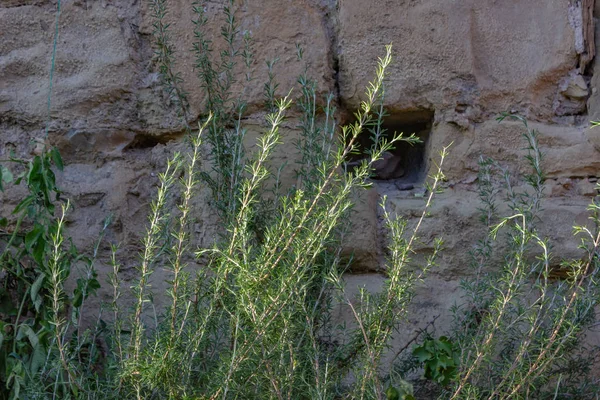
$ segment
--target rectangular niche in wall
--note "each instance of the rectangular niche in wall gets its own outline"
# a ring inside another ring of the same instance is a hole
[[[433,122],[434,112],[429,110],[421,110],[417,111],[390,112],[382,126],[385,131],[384,136],[391,139],[393,135],[403,133],[405,138],[414,133],[422,142],[412,145],[404,141],[397,142],[394,149],[381,160],[374,165],[375,172],[372,178],[379,181],[393,181],[397,184],[420,184],[425,180],[427,172],[427,156],[428,142]],[[365,131],[360,139],[361,149],[368,149],[371,144],[371,132]]]

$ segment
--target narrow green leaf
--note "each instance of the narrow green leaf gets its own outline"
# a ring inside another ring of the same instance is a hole
[[[35,346],[31,357],[30,366],[30,372],[35,375],[39,370],[41,366],[45,363],[46,359],[46,350],[40,342],[37,346]]]
[[[0,191],[4,191],[3,184],[3,182],[10,183],[13,181],[13,175],[9,169],[5,167],[1,166],[0,167]]]
[[[33,256],[37,263],[42,267],[43,263],[46,247],[46,241],[45,239],[42,235],[37,241],[36,245],[33,251]]]
[[[41,273],[32,285],[30,290],[32,302],[36,303],[36,300],[38,296],[39,291],[43,284],[45,278],[45,274]],[[36,310],[37,312],[37,307]]]
[[[78,308],[82,305],[83,301],[83,294],[81,289],[80,288],[76,288],[74,292],[74,296],[72,302],[73,307]]]
[[[13,211],[12,214],[17,214],[21,212],[22,210],[26,208],[33,202],[35,198],[33,195],[29,195],[18,204]]]
[[[36,182],[39,187],[39,183],[42,179],[41,175],[42,165],[41,158],[37,155],[30,164],[29,169],[27,176],[27,183],[31,186],[35,186]]]
[[[63,161],[61,156],[60,153],[56,147],[53,147],[50,154],[55,165],[60,171],[63,171],[64,167]]]
[[[32,230],[27,233],[25,237],[25,246],[27,250],[30,250],[33,246],[37,244],[38,240],[43,233],[43,228],[40,224],[35,224]]]

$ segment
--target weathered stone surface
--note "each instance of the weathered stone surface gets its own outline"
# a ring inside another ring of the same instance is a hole
[[[390,70],[387,102],[393,109],[408,110],[417,108],[438,109],[454,108],[456,104],[479,104],[492,113],[512,109],[538,116],[548,116],[557,88],[558,80],[575,67],[574,30],[569,24],[566,2],[550,2],[540,1],[526,6],[514,1],[500,3],[488,1],[429,1],[425,0],[394,2],[383,0],[367,2],[359,0],[346,0],[340,3],[339,17],[340,85],[342,98],[353,106],[357,105],[366,83],[372,76],[372,65],[383,52],[383,45],[394,42],[395,62]]]
[[[376,292],[383,285],[387,235],[378,205],[385,194],[387,211],[406,218],[413,228],[421,216],[427,193],[421,180],[404,179],[434,172],[439,150],[453,142],[444,165],[444,193],[439,196],[425,219],[409,271],[420,267],[437,237],[445,238],[444,253],[414,297],[416,314],[393,341],[398,349],[437,314],[442,314],[435,324],[441,334],[449,325],[448,308],[460,299],[459,280],[471,273],[469,252],[486,231],[479,223],[477,188],[478,161],[482,155],[492,157],[516,176],[528,172],[522,123],[508,120],[498,124],[494,119],[502,110],[526,115],[537,132],[548,179],[539,228],[541,236],[551,239],[556,265],[561,257],[582,257],[570,226],[589,223],[585,207],[597,193],[600,174],[600,128],[590,128],[588,121],[600,119],[600,62],[587,66],[595,50],[589,33],[593,25],[589,2],[537,1],[526,4],[517,1],[353,0],[270,0],[258,2],[236,2],[235,13],[241,31],[252,34],[255,54],[249,70],[253,79],[243,90],[243,74],[232,91],[250,104],[245,120],[247,153],[253,153],[256,139],[264,132],[263,85],[267,79],[266,61],[279,58],[274,70],[278,84],[277,96],[286,95],[306,66],[317,87],[319,102],[324,94],[332,91],[342,114],[338,120],[349,122],[387,42],[394,44],[394,59],[386,82],[387,105],[394,128],[402,129],[427,120],[428,141],[424,146],[424,171],[407,170],[374,182],[374,187],[358,194],[351,231],[344,244],[344,255],[353,254],[354,263],[348,276],[346,298],[355,302],[355,287],[365,284]],[[63,1],[50,114],[48,119],[47,102],[56,2],[41,0],[0,0],[0,160],[12,151],[27,158],[37,153],[48,121],[51,143],[59,146],[67,165],[58,182],[75,207],[69,215],[69,230],[78,245],[91,247],[107,215],[114,214],[106,236],[109,242],[122,243],[123,277],[126,282],[134,278],[136,260],[152,196],[168,155],[182,147],[182,124],[172,104],[166,104],[156,63],[152,59],[152,21],[148,3],[131,0]],[[194,70],[192,11],[190,1],[170,0],[167,18],[176,52],[175,72],[181,73],[191,106],[188,122],[194,122],[203,111],[205,95]],[[221,228],[209,201],[210,191],[204,186],[194,198],[194,246],[210,247]],[[297,155],[293,143],[298,137],[297,121],[288,120],[282,128],[283,144],[276,149],[271,167],[287,164],[280,177],[284,191],[296,184]],[[206,1],[207,38],[211,40],[217,63],[224,44],[220,37],[224,1]],[[0,208],[4,216],[24,193],[22,188],[0,194]],[[500,265],[506,244],[501,242],[490,263],[490,269]],[[158,292],[168,277],[160,270],[153,281]],[[353,321],[348,309],[340,305],[339,321]],[[303,61],[297,61],[296,43],[303,47]],[[235,73],[244,72],[242,60],[238,58]],[[522,179],[514,179],[517,190],[525,190]],[[499,208],[507,216],[506,205]]]
[[[123,22],[117,8],[105,2],[88,2],[84,3],[68,2],[63,6],[59,21],[60,35],[57,46],[51,115],[58,126],[112,127],[136,119],[135,104],[132,87],[135,76],[135,65],[130,55],[131,49],[126,37],[128,28]],[[0,8],[0,23],[3,27],[0,48],[0,99],[0,112],[5,117],[37,123],[47,119],[47,101],[55,18],[55,9],[50,3],[37,6],[26,6],[10,8]]]
[[[589,68],[592,76],[590,82],[591,92],[587,104],[588,114],[590,120],[596,120],[600,118],[600,92],[598,88],[600,87],[600,64],[595,60]],[[595,2],[594,16],[597,18],[600,13],[600,2]],[[596,24],[594,35],[596,38],[600,37],[600,24]]]
[[[589,144],[594,147],[596,151],[600,152],[600,127],[590,127],[592,128],[588,128],[585,132],[585,136]]]
[[[559,92],[553,106],[555,114],[558,116],[575,115],[581,114],[585,112],[587,106],[586,101],[589,94],[589,90],[585,78],[579,73],[575,71],[571,71],[566,77],[562,79],[559,85]]]
[[[369,189],[367,190],[361,190],[354,194],[355,200],[355,205],[351,212],[351,222],[349,234],[345,239],[343,244],[344,248],[344,255],[352,257],[351,271],[359,273],[378,271],[384,267],[381,265],[383,253],[381,246],[383,237],[381,232],[379,216],[380,200],[376,189]]]
[[[233,87],[233,93],[248,102],[251,110],[255,110],[265,102],[263,87],[268,80],[266,61],[276,60],[274,71],[279,86],[275,94],[279,97],[286,95],[291,88],[297,86],[296,80],[303,73],[305,66],[309,66],[310,77],[315,79],[317,88],[321,94],[334,91],[334,73],[330,37],[333,28],[330,24],[328,14],[331,10],[330,2],[317,2],[308,0],[290,1],[269,0],[258,2],[242,2],[231,10],[236,13],[240,32],[247,33],[252,37],[253,47],[253,58],[248,70],[244,65],[242,58],[236,57],[235,73],[238,78]],[[189,1],[176,0],[169,3],[169,13],[165,20],[170,24],[171,37],[178,39],[174,43],[177,57],[176,72],[180,74],[184,81],[183,87],[189,94],[190,103],[192,108],[190,118],[196,118],[204,108],[205,94],[197,75],[195,55],[191,50],[197,40],[193,34],[195,27],[191,19],[198,19]],[[216,67],[220,62],[220,52],[228,49],[227,45],[221,36],[221,27],[225,23],[224,2],[206,2],[205,9],[207,23],[203,30],[213,49],[213,62]],[[142,5],[142,21],[139,31],[148,37],[153,31],[152,12],[145,1]],[[303,48],[303,60],[298,62],[296,44]],[[238,40],[234,45],[243,51],[243,44]],[[246,83],[244,78],[246,73],[253,79]]]
[[[439,149],[452,143],[444,167],[445,175],[451,183],[475,183],[480,156],[490,157],[515,172],[525,173],[530,170],[526,159],[527,151],[527,143],[523,135],[527,131],[522,123],[508,119],[500,123],[494,120],[488,120],[467,131],[463,131],[452,124],[439,124],[434,127],[430,145],[432,149]],[[595,176],[600,167],[600,152],[589,143],[594,141],[595,130],[582,127],[569,127],[529,122],[529,128],[536,131],[540,149],[544,155],[542,165],[546,174],[550,177],[582,177]],[[438,156],[433,150],[430,155],[432,162]]]
[[[437,277],[429,277],[426,283],[418,285],[416,289],[415,299],[403,315],[398,315],[399,320],[407,316],[407,322],[400,324],[399,329],[393,332],[390,346],[382,361],[383,370],[388,370],[398,358],[398,352],[410,343],[418,335],[420,330],[427,328],[427,331],[436,336],[445,334],[452,321],[452,315],[450,311],[453,306],[463,303],[457,282],[444,280]],[[378,274],[359,274],[357,275],[345,275],[344,280],[345,287],[343,301],[337,304],[333,312],[334,322],[346,324],[347,332],[357,328],[356,320],[352,311],[352,306],[356,311],[360,305],[360,288],[364,289],[373,294],[381,292],[386,279],[386,275]]]
[[[574,74],[569,77],[561,86],[560,90],[561,94],[574,99],[585,99],[588,95],[588,89],[587,84],[584,79],[582,75],[578,74]]]

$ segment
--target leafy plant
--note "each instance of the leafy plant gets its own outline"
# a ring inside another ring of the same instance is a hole
[[[332,94],[320,101],[308,65],[298,79],[299,94],[276,98],[278,84],[274,71],[277,58],[267,62],[265,126],[254,153],[248,155],[244,146],[245,85],[251,81],[252,37],[239,31],[234,0],[224,3],[220,45],[209,40],[204,2],[193,3],[196,71],[207,96],[197,130],[190,126],[192,117],[182,78],[175,70],[176,53],[170,35],[167,0],[150,0],[157,62],[169,104],[176,106],[190,148],[169,158],[151,205],[131,292],[135,298],[131,305],[122,304],[121,264],[114,245],[110,255],[112,300],[97,311],[97,326],[84,328],[82,320],[88,300],[100,287],[95,266],[107,221],[91,255],[85,256],[71,244],[66,231],[66,217],[70,204],[61,198],[53,170],[63,168],[58,150],[45,148],[30,161],[11,156],[7,161],[17,168],[0,167],[0,191],[14,184],[25,184],[29,192],[10,215],[1,219],[0,366],[1,398],[206,399],[339,399],[415,399],[414,391],[406,376],[382,372],[382,361],[393,335],[404,321],[417,283],[435,265],[443,243],[437,238],[433,252],[420,264],[412,258],[423,222],[444,178],[442,169],[448,148],[443,148],[428,180],[423,212],[413,226],[388,212],[382,199],[383,216],[390,238],[385,266],[388,278],[377,295],[361,289],[358,305],[343,298],[347,261],[340,255],[356,192],[370,185],[371,166],[401,140],[415,143],[415,136],[388,135],[383,128],[386,72],[391,62],[391,46],[387,47],[352,123],[338,128]],[[545,398],[580,394],[593,387],[571,373],[587,360],[577,352],[582,331],[594,320],[593,311],[598,302],[595,275],[599,265],[600,234],[588,227],[576,228],[588,258],[562,264],[570,273],[561,283],[551,280],[550,246],[535,229],[542,205],[544,177],[536,134],[524,121],[532,173],[524,177],[531,189],[518,193],[511,176],[492,159],[481,159],[480,194],[483,201],[482,219],[489,235],[473,250],[474,278],[464,282],[466,301],[456,312],[457,327],[452,336],[429,337],[412,352],[425,369],[425,377],[443,386],[444,398]],[[283,140],[280,130],[291,107],[299,111],[297,184],[284,193],[279,184],[280,170],[270,165],[275,149]],[[211,248],[192,249],[193,198],[202,182],[210,187],[223,230]],[[167,307],[155,306],[151,283],[158,267],[167,272]],[[355,327],[338,327],[333,325],[331,313],[335,303],[344,302],[353,314]],[[501,266],[492,265],[492,251],[502,231],[511,246]],[[504,193],[512,214],[501,219],[495,202]],[[349,158],[359,150],[366,157],[349,171]],[[598,226],[599,203],[589,206]],[[212,157],[203,161],[202,146],[209,146]],[[191,269],[191,260],[206,265],[200,269]],[[104,306],[110,311],[110,321],[104,322]],[[372,145],[359,149],[366,135]],[[303,62],[303,48],[297,47],[298,60]],[[496,181],[500,175],[504,180],[503,190]],[[213,46],[223,48],[215,57]],[[538,248],[538,259],[529,257]]]
[[[55,384],[50,386],[52,391],[66,395],[74,391],[78,391],[89,377],[80,375],[85,369],[84,365],[77,371],[70,366],[73,359],[79,357],[83,348],[93,357],[98,350],[92,342],[95,334],[81,328],[81,318],[85,300],[100,287],[93,264],[99,244],[95,246],[94,257],[82,256],[73,245],[67,245],[64,234],[64,218],[70,203],[61,204],[61,216],[55,216],[55,201],[60,201],[60,192],[57,188],[53,167],[62,170],[63,162],[56,148],[51,148],[27,161],[12,156],[7,160],[16,166],[17,173],[5,173],[3,177],[17,176],[13,183],[7,178],[4,183],[18,185],[24,182],[29,192],[14,209],[10,223],[7,217],[2,219],[6,232],[0,232],[0,264],[2,269],[0,346],[3,350],[0,357],[0,376],[7,391],[2,394],[3,398],[17,399],[34,390],[45,391],[49,381],[55,380]],[[64,290],[64,284],[76,264],[81,266],[81,273],[71,294],[67,296]],[[87,366],[88,371],[94,367],[91,362]],[[3,171],[10,171],[9,167],[3,167]]]
[[[415,400],[413,392],[413,388],[411,384],[406,381],[402,380],[397,387],[393,386],[389,386],[385,393],[387,400]]]
[[[267,117],[270,127],[259,140],[258,150],[236,190],[237,213],[228,217],[227,233],[214,248],[202,250],[197,254],[208,257],[210,274],[200,274],[197,289],[179,300],[174,295],[169,328],[160,324],[158,330],[146,336],[142,316],[149,299],[145,296],[154,264],[162,262],[156,255],[162,239],[162,227],[171,216],[164,209],[165,199],[181,166],[179,156],[173,159],[160,179],[159,195],[153,206],[140,267],[140,278],[135,289],[138,297],[133,317],[132,341],[123,358],[125,372],[122,381],[131,386],[131,394],[140,399],[156,392],[171,397],[187,395],[215,397],[226,397],[242,393],[247,397],[269,395],[301,398],[309,392],[311,398],[333,395],[342,378],[353,365],[360,369],[364,357],[379,357],[387,341],[394,324],[393,310],[409,299],[402,293],[410,287],[401,281],[398,269],[390,283],[390,293],[382,299],[383,319],[378,308],[367,311],[374,325],[364,346],[353,341],[332,353],[322,352],[320,331],[327,328],[323,315],[327,314],[332,291],[341,286],[340,244],[336,229],[351,206],[350,195],[354,189],[364,186],[370,173],[370,165],[399,138],[374,143],[370,159],[352,172],[340,174],[341,167],[356,147],[359,135],[371,120],[370,111],[375,100],[379,98],[385,70],[391,60],[390,47],[385,58],[381,59],[375,80],[367,91],[367,99],[356,116],[356,122],[342,130],[344,137],[336,146],[328,129],[306,130],[307,134],[317,136],[325,146],[315,147],[307,140],[299,145],[316,164],[302,180],[304,188],[298,187],[286,197],[280,197],[275,210],[278,216],[267,221],[262,239],[258,241],[253,227],[256,205],[260,203],[261,187],[271,174],[266,164],[280,139],[279,130],[285,111],[292,103],[289,97],[275,102],[276,111]],[[170,265],[178,266],[186,236],[177,233],[177,245],[168,255]],[[402,252],[406,245],[398,239],[392,272],[408,259]],[[175,293],[186,280],[178,280],[180,268],[175,268],[170,292]],[[198,148],[201,133],[213,123],[213,113],[203,125],[193,147]],[[384,391],[374,374],[370,372],[371,386],[380,393]],[[185,226],[187,207],[182,203],[179,226]],[[194,168],[190,167],[184,175],[184,182],[193,182]],[[193,190],[189,183],[184,186],[185,193]],[[185,165],[194,166],[195,155]],[[304,106],[311,116],[312,106]],[[205,299],[196,304],[192,298]],[[184,194],[182,202],[190,197]]]
[[[576,389],[583,382],[569,372],[574,358],[586,358],[585,354],[578,351],[584,331],[595,319],[593,311],[599,300],[596,276],[599,264],[598,202],[594,200],[590,206],[595,231],[587,227],[575,227],[575,234],[582,235],[581,247],[587,256],[581,260],[562,261],[561,268],[568,271],[566,279],[557,281],[551,277],[553,263],[548,240],[539,235],[536,224],[542,206],[544,175],[541,167],[543,155],[538,146],[537,135],[522,117],[505,115],[500,120],[509,117],[523,122],[528,153],[526,157],[533,171],[524,177],[531,190],[517,192],[510,174],[491,159],[482,159],[480,163],[480,194],[483,204],[482,217],[490,236],[480,242],[473,253],[476,270],[475,277],[462,283],[467,295],[467,303],[455,310],[458,322],[455,341],[461,352],[460,368],[454,387],[449,393],[451,399],[482,397],[488,398],[543,397],[548,390],[556,396]],[[501,230],[505,231],[510,248],[500,269],[491,264],[491,252]],[[499,217],[495,201],[504,192],[512,214],[506,217]],[[504,189],[499,188],[494,180],[499,174],[502,178]],[[569,382],[567,376],[574,378]]]
[[[459,361],[459,354],[450,339],[445,336],[441,336],[438,338],[427,338],[421,345],[417,346],[413,349],[413,354],[423,365],[425,378],[432,380],[444,386],[448,385],[452,381],[456,378],[457,369]]]

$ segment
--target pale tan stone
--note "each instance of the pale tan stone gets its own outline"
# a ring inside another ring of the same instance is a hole
[[[596,189],[593,179],[600,176],[600,128],[588,128],[588,120],[600,119],[600,68],[597,60],[582,72],[592,53],[590,36],[591,22],[584,8],[575,11],[569,2],[536,0],[526,6],[516,1],[357,0],[237,1],[236,12],[240,30],[252,34],[255,52],[250,71],[253,80],[244,88],[239,80],[232,92],[248,102],[246,149],[252,155],[257,139],[264,133],[263,86],[268,76],[265,61],[280,57],[274,69],[279,86],[276,95],[283,96],[294,86],[293,98],[299,98],[297,79],[307,64],[309,75],[316,81],[319,103],[331,91],[345,123],[360,101],[386,43],[394,43],[394,60],[388,72],[386,106],[397,129],[425,119],[432,123],[422,174],[434,173],[442,148],[453,143],[443,168],[445,193],[437,197],[422,227],[409,270],[417,270],[434,248],[434,238],[445,238],[444,252],[418,292],[413,306],[417,313],[393,340],[396,349],[436,314],[444,314],[436,323],[440,333],[449,326],[448,307],[460,301],[459,280],[472,274],[469,251],[487,232],[479,222],[477,190],[478,160],[483,156],[492,157],[514,174],[516,189],[527,191],[519,174],[529,173],[522,123],[507,120],[499,125],[494,119],[502,111],[522,113],[539,133],[539,145],[545,156],[542,164],[549,178],[539,232],[552,241],[555,264],[562,257],[582,257],[569,227],[588,222],[585,207]],[[106,238],[123,244],[124,280],[134,279],[137,256],[150,202],[166,159],[172,151],[184,148],[182,123],[172,104],[166,106],[157,66],[152,59],[152,22],[147,3],[124,0],[63,2],[50,120],[46,110],[55,13],[54,2],[31,0],[0,1],[0,158],[13,151],[29,157],[49,121],[50,143],[58,145],[68,166],[57,176],[61,187],[76,206],[70,217],[70,231],[78,245],[91,247],[106,215],[115,214]],[[353,299],[357,285],[365,283],[370,290],[379,291],[385,277],[385,260],[387,237],[378,203],[385,194],[388,212],[407,219],[410,228],[417,225],[428,194],[420,181],[407,183],[397,174],[374,183],[373,188],[358,193],[349,233],[344,242],[344,256],[354,258],[347,280],[347,299]],[[167,19],[176,53],[175,72],[181,73],[192,108],[187,120],[194,125],[204,111],[205,96],[194,71],[192,11],[190,1],[170,0]],[[283,144],[276,149],[270,165],[273,172],[287,163],[279,176],[283,192],[296,185],[298,121],[291,119],[281,129]],[[194,198],[193,247],[211,247],[222,227],[210,202],[210,190],[203,186]],[[223,21],[223,2],[207,2],[208,32],[217,62],[223,46],[219,29]],[[0,194],[0,207],[6,213],[24,194],[22,188]],[[488,268],[500,267],[507,243],[499,242]],[[160,291],[167,272],[161,271],[154,282]],[[304,49],[304,61],[296,60],[296,43]],[[341,307],[339,320],[350,321],[348,310]],[[500,206],[501,215],[510,215],[506,204]],[[235,73],[243,72],[240,58]]]
[[[389,73],[389,82],[387,86],[388,102],[394,109],[406,110],[418,108],[444,109],[458,103],[481,103],[488,111],[497,112],[512,108],[520,110],[530,109],[539,115],[547,115],[553,100],[558,80],[575,67],[577,55],[574,46],[574,30],[569,24],[567,3],[549,3],[540,0],[525,7],[513,1],[499,3],[490,1],[431,1],[423,0],[402,2],[347,0],[340,3],[340,87],[342,97],[350,104],[357,105],[367,81],[372,78],[371,65],[384,53],[383,44],[394,43],[394,61]]]

